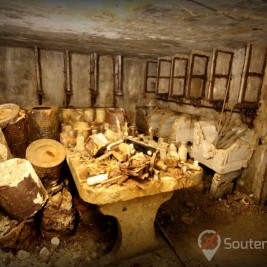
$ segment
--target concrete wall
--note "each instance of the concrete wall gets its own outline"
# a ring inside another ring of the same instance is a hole
[[[113,58],[110,56],[100,56],[99,59],[99,84],[98,93],[95,106],[98,107],[113,107],[114,105],[113,81]]]
[[[43,105],[48,105],[63,106],[64,100],[64,62],[64,56],[63,52],[52,51],[48,50],[41,50],[40,56],[42,75],[42,82],[44,95],[43,98]]]
[[[245,58],[245,48],[241,48],[234,51],[234,55],[232,69],[232,77],[230,85],[229,95],[229,99],[227,104],[226,105],[227,108],[230,109],[238,102],[239,93],[241,84],[241,80],[243,69]]]
[[[15,103],[24,108],[29,105],[38,105],[38,98],[36,92],[37,87],[35,65],[34,51],[30,48],[22,48],[0,47],[0,104],[10,102]],[[99,78],[98,82],[99,86],[95,107],[114,107],[114,103],[117,107],[121,107],[134,113],[136,104],[144,105],[144,99],[154,99],[154,94],[144,94],[144,82],[146,61],[142,59],[126,58],[123,65],[123,96],[114,98],[113,87],[113,57],[109,56],[99,56]],[[64,51],[41,50],[40,53],[42,82],[44,95],[43,96],[43,105],[55,105],[61,107],[64,105],[65,97],[64,86],[65,82],[64,71]],[[90,60],[89,55],[83,54],[71,53],[72,93],[70,105],[76,107],[91,107],[90,80],[89,72],[90,68]]]
[[[70,105],[80,107],[86,107],[91,106],[91,95],[89,90],[90,78],[89,74],[90,66],[90,60],[89,55],[83,54],[72,54],[71,57],[72,79],[72,90],[73,94],[71,98]]]
[[[21,106],[33,105],[38,103],[38,99],[36,93],[36,77],[35,72],[34,53],[33,49],[23,48],[13,48],[1,47],[0,50],[0,103],[8,103],[6,102],[16,103]]]
[[[123,96],[116,96],[116,106],[121,107],[130,112],[134,113],[136,105],[148,105],[151,100],[152,102],[155,97],[155,94],[148,93],[144,93],[145,81],[146,61],[142,59],[124,58],[123,61]]]

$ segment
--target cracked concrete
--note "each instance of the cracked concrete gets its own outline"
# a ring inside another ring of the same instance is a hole
[[[123,1],[118,0],[110,1],[105,0],[97,1],[85,1],[81,0],[73,2],[68,0],[42,1],[2,0],[0,4],[0,45],[22,45],[30,46],[37,45],[42,48],[63,49],[68,49],[80,52],[96,52],[104,54],[121,54],[126,56],[154,57],[199,49],[205,51],[210,50],[214,47],[225,47],[234,48],[243,47],[248,41],[265,43],[267,39],[267,21],[266,17],[267,5],[265,0],[233,1],[217,1],[207,0],[153,1],[149,0]]]

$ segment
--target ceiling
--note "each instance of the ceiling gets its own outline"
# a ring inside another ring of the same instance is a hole
[[[0,45],[16,45],[31,46],[36,45],[42,48],[57,49],[68,49],[79,52],[97,52],[101,54],[121,54],[126,56],[153,57],[168,55],[172,55],[178,52],[189,52],[193,50],[209,51],[213,48],[220,48],[225,47],[236,48],[245,46],[248,41],[267,44],[267,0],[249,0],[245,1],[237,0],[145,0],[72,0],[0,0]]]

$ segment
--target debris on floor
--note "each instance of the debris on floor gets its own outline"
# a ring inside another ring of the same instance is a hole
[[[210,199],[209,195],[201,190],[191,189],[185,189],[176,192],[171,200],[163,204],[160,209],[157,216],[157,222],[162,232],[167,239],[174,250],[186,266],[216,266],[220,267],[225,266],[226,263],[231,266],[264,266],[267,261],[267,254],[260,250],[230,250],[224,249],[222,243],[220,248],[210,263],[200,251],[198,245],[198,238],[201,233],[206,230],[212,230],[219,231],[221,238],[230,238],[234,240],[267,240],[267,234],[265,230],[267,226],[267,207],[261,207],[254,204],[253,195],[249,195],[236,191],[226,197],[216,200]]]

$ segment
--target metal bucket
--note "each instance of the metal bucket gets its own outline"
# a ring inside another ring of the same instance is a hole
[[[1,163],[0,164],[0,171],[1,175],[0,186],[0,205],[6,212],[10,217],[16,220],[21,221],[27,218],[32,216],[39,210],[40,210],[45,203],[48,197],[47,193],[35,171],[32,166],[30,162],[25,159],[14,158]]]
[[[28,146],[28,142],[24,142],[26,143],[21,143],[13,145],[9,145],[10,152],[11,152],[14,157],[19,158],[25,158],[27,146]]]
[[[6,128],[2,129],[9,147],[10,151],[14,157],[21,158],[25,158],[25,154],[27,146],[27,137],[25,119],[24,117],[20,117],[17,121],[13,123],[9,123]]]
[[[39,178],[41,179],[42,183],[46,189],[52,188],[60,183],[60,174],[61,166],[62,164],[57,165],[57,166],[49,168],[37,167],[39,166],[33,165],[33,166]]]
[[[31,143],[28,147],[26,151],[26,158],[30,161],[32,165],[42,182],[45,188],[48,189],[58,184],[60,180],[60,171],[62,163],[65,158],[65,149],[63,145],[56,141],[51,139],[41,139]]]
[[[8,103],[0,105],[0,128],[2,128],[6,127],[8,123],[16,119],[19,113],[19,111],[20,109],[18,105],[11,103]]]
[[[59,131],[60,127],[59,123],[58,108],[56,107],[37,106],[33,107],[27,107],[26,110],[27,137],[29,143],[39,139],[49,138],[50,139],[59,140]]]

